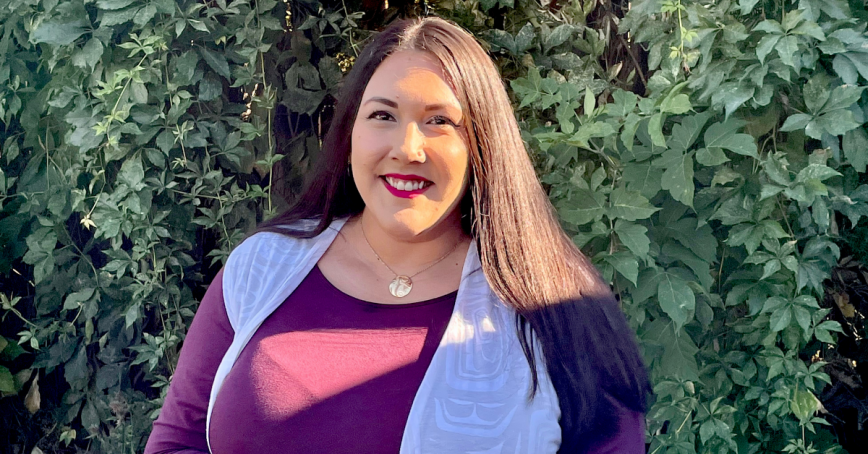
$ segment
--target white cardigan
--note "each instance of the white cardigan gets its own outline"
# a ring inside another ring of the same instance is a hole
[[[453,312],[445,332],[414,398],[402,438],[400,454],[520,454],[556,453],[561,443],[560,409],[555,391],[543,365],[538,360],[539,391],[531,402],[527,398],[531,381],[531,371],[520,345],[513,311],[493,294],[482,271],[475,247],[472,243],[467,254]],[[311,239],[297,239],[274,233],[257,233],[246,240],[231,253],[225,266],[223,278],[223,293],[226,310],[235,335],[216,373],[207,409],[206,432],[210,451],[210,420],[216,398],[227,375],[243,349],[260,325],[297,287],[324,254],[346,221],[337,219],[321,234]],[[537,346],[536,358],[543,357]]]

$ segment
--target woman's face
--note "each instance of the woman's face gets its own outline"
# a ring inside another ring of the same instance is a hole
[[[458,204],[466,189],[469,160],[467,131],[461,105],[447,82],[437,61],[427,53],[415,51],[399,51],[386,58],[376,70],[366,87],[353,128],[351,150],[351,163],[353,178],[366,207],[366,215],[373,215],[379,225],[393,235],[411,239],[442,225],[459,226]]]

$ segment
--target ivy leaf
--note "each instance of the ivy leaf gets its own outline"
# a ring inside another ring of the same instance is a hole
[[[647,163],[633,163],[633,165],[625,166],[622,177],[626,184],[626,188],[631,191],[637,191],[643,196],[649,199],[653,198],[662,188],[661,180],[663,174],[663,170],[657,167]]]
[[[685,94],[679,94],[673,97],[668,97],[663,100],[660,107],[662,113],[670,113],[678,115],[688,112],[692,107],[689,97]]]
[[[653,161],[653,165],[665,169],[662,177],[661,184],[662,188],[669,191],[672,195],[674,199],[688,206],[693,206],[693,199],[695,187],[693,180],[694,171],[693,168],[693,152],[685,153],[678,150],[667,150],[661,157]]]
[[[219,98],[222,94],[223,89],[222,84],[217,78],[211,75],[205,75],[199,82],[199,101],[211,101]]]
[[[635,285],[637,285],[639,267],[637,259],[632,254],[626,253],[614,253],[616,254],[605,255],[604,261],[611,265],[615,270],[626,278]]]
[[[695,295],[684,280],[679,277],[672,274],[666,273],[657,285],[657,294],[661,309],[676,323],[676,329],[680,329],[688,320],[688,316],[692,315],[695,309]]]
[[[650,324],[646,332],[641,336],[645,342],[659,345],[663,350],[660,356],[659,370],[661,375],[668,377],[677,377],[683,380],[699,380],[699,370],[696,358],[699,349],[688,334],[683,330],[677,330],[673,323],[669,323],[664,319],[658,319]]]
[[[641,225],[629,222],[619,218],[615,223],[614,230],[617,235],[620,242],[638,257],[646,257],[649,251],[650,240],[647,235],[647,228]]]
[[[705,166],[717,166],[726,162],[730,161],[721,148],[702,148],[697,151],[696,156],[696,161]]]
[[[605,198],[603,194],[582,189],[577,189],[575,193],[567,203],[558,205],[558,212],[565,221],[577,225],[583,225],[598,220],[602,217],[606,210],[604,206]]]
[[[44,43],[56,45],[67,45],[72,43],[87,31],[86,28],[91,24],[87,21],[83,19],[77,21],[65,23],[47,22],[42,23],[38,28],[31,33],[30,38],[30,42],[35,43]]]
[[[136,2],[138,0],[97,0],[96,4],[99,9],[108,10],[116,10],[124,8]]]
[[[859,173],[864,173],[868,164],[868,135],[863,128],[857,128],[848,132],[844,135],[842,147],[844,154],[851,166]]]
[[[822,115],[810,122],[805,129],[806,134],[810,137],[818,139],[822,138],[824,132],[835,136],[842,135],[849,131],[858,127],[860,125],[855,120],[852,112],[845,109],[838,109]]]
[[[200,47],[199,50],[205,62],[216,72],[227,80],[231,79],[228,63],[224,55],[211,52],[211,51],[204,47]]]
[[[77,354],[73,357],[71,361],[67,362],[64,369],[64,376],[67,382],[73,385],[82,382],[86,382],[89,375],[89,371],[87,361],[87,353],[84,345],[81,345]]]
[[[796,182],[804,183],[812,180],[823,181],[837,176],[841,176],[841,173],[825,165],[819,164],[810,164],[799,172],[796,178]]]
[[[141,182],[145,179],[145,171],[143,167],[141,158],[127,159],[121,167],[121,170],[118,174],[118,181],[125,184],[132,190],[137,191],[143,188],[145,184]]]
[[[15,384],[14,378],[9,369],[4,366],[0,366],[0,393],[15,394],[17,390]]]
[[[790,408],[793,413],[799,420],[804,422],[810,420],[816,412],[820,410],[821,405],[820,402],[814,394],[800,388],[794,392],[793,398],[790,402]]]
[[[544,51],[547,52],[553,48],[562,44],[570,38],[573,32],[573,26],[569,24],[561,24],[552,30],[545,38],[543,42]]]
[[[663,147],[667,146],[666,140],[662,132],[663,114],[657,113],[652,115],[648,123],[648,133],[652,141],[655,146]]]
[[[744,156],[749,156],[759,160],[757,152],[757,147],[754,137],[748,134],[738,133],[734,132],[745,124],[742,120],[730,119],[720,123],[716,123],[710,126],[705,133],[704,138],[706,147],[710,149],[714,148],[725,149]]]
[[[494,7],[494,6],[498,4],[498,0],[480,0],[479,6],[482,11],[487,11]]]
[[[710,118],[710,114],[704,112],[695,115],[687,116],[683,119],[681,123],[673,126],[671,137],[669,141],[669,145],[671,149],[685,151],[689,149],[699,136],[702,129]]]
[[[73,310],[78,308],[80,303],[82,303],[88,300],[93,296],[95,289],[93,288],[85,288],[83,290],[69,294],[66,298],[63,307],[64,310]]]
[[[742,15],[748,15],[753,9],[759,0],[739,0],[738,4],[740,11]]]
[[[812,118],[811,115],[799,113],[788,117],[784,123],[781,127],[780,130],[784,132],[788,132],[803,129],[805,129]]]
[[[792,317],[792,312],[791,307],[788,305],[779,308],[772,312],[769,320],[771,332],[779,332],[788,327]]]
[[[87,43],[87,44],[73,54],[72,61],[73,65],[80,68],[94,68],[101,58],[103,51],[103,44],[99,39],[91,38]]]
[[[770,34],[765,36],[761,39],[757,45],[756,49],[756,53],[760,63],[764,63],[765,59],[772,51],[782,36],[778,34]]]
[[[775,46],[775,49],[785,65],[795,68],[795,62],[794,58],[796,53],[799,51],[798,44],[798,38],[792,35],[788,35],[781,38]]]
[[[524,53],[532,47],[534,38],[536,34],[534,30],[534,26],[528,21],[518,32],[515,37],[515,41],[514,55],[518,57],[522,56]]]
[[[607,215],[613,219],[623,219],[629,221],[635,221],[641,219],[646,219],[659,210],[649,203],[648,199],[637,192],[628,190],[621,188],[617,188],[611,192],[610,201],[610,206],[607,211]]]

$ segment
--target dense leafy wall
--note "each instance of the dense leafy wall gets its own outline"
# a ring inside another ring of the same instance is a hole
[[[247,230],[291,201],[329,123],[335,89],[368,35],[397,15],[440,14],[468,28],[489,46],[514,99],[524,138],[567,230],[613,284],[639,336],[655,383],[655,402],[648,420],[650,453],[838,452],[836,433],[826,427],[841,417],[823,412],[819,399],[830,380],[828,360],[836,358],[835,337],[864,335],[864,320],[830,305],[825,284],[840,259],[842,240],[868,211],[866,109],[868,42],[864,5],[841,0],[759,1],[636,0],[631,5],[602,1],[544,2],[517,0],[390,2],[98,0],[0,0],[0,274],[0,393],[0,428],[0,446],[58,453],[78,447],[97,452],[140,452],[171,376],[179,348],[204,287]]]

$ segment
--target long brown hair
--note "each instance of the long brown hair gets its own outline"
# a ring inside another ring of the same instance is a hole
[[[445,76],[456,95],[470,124],[470,180],[467,193],[460,206],[465,231],[476,240],[483,271],[493,291],[516,312],[521,344],[533,371],[532,398],[537,388],[533,340],[540,342],[545,364],[559,398],[563,434],[561,452],[577,453],[589,449],[596,439],[609,435],[617,428],[618,406],[644,413],[649,389],[647,375],[633,335],[608,286],[560,227],[549,200],[538,181],[520,135],[519,128],[501,78],[493,62],[471,34],[440,18],[398,21],[376,36],[363,51],[349,75],[345,78],[332,123],[323,141],[323,152],[300,199],[290,210],[262,225],[259,229],[287,234],[286,225],[302,219],[318,219],[318,227],[310,231],[290,231],[289,235],[309,238],[323,232],[335,218],[360,214],[365,206],[347,169],[352,130],[365,87],[382,60],[398,50],[426,51],[440,62]]]

